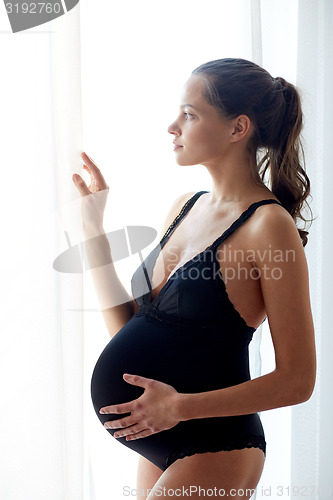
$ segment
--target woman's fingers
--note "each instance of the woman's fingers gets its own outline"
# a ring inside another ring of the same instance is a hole
[[[89,194],[91,194],[91,192],[88,188],[85,182],[81,177],[79,174],[75,174],[72,176],[73,182],[74,180],[75,185],[79,192],[81,196],[85,196]]]
[[[87,154],[83,152],[81,155],[82,159],[86,162],[89,172],[95,180],[96,184],[97,187],[98,185],[99,190],[107,189],[109,187],[108,186],[100,170],[95,163],[91,160]]]

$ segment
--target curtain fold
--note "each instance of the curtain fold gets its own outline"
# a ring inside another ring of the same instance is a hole
[[[73,173],[80,170],[81,162],[80,154],[82,150],[82,119],[80,29],[80,3],[76,7],[63,16],[49,23],[51,31],[50,38],[50,57],[53,125],[55,150],[54,159],[56,198],[56,224],[54,228],[56,232],[57,253],[55,257],[81,241],[80,197],[71,179]],[[89,482],[90,477],[86,443],[83,382],[84,367],[83,274],[63,273],[54,270],[57,289],[58,354],[60,391],[59,402],[62,408],[61,420],[62,424],[62,471],[64,487],[63,498],[67,500],[88,498]]]
[[[0,34],[3,74],[1,80],[2,189],[0,198],[2,227],[1,266],[1,330],[0,367],[1,400],[0,423],[0,497],[5,500],[88,500],[88,485],[89,470],[85,444],[83,382],[83,298],[82,275],[57,273],[53,267],[53,260],[69,247],[64,232],[66,228],[73,242],[79,238],[77,229],[80,225],[77,208],[72,211],[70,207],[77,197],[76,189],[72,186],[71,175],[78,166],[81,147],[80,43],[79,6],[51,22],[33,29],[14,34],[7,31]],[[75,239],[70,229],[74,227],[76,231]],[[61,213],[71,214],[64,218]]]
[[[331,421],[333,406],[332,380],[333,376],[332,356],[333,348],[332,323],[332,299],[333,265],[332,261],[333,235],[330,229],[333,212],[331,200],[333,183],[333,157],[331,145],[333,132],[331,120],[333,109],[333,65],[332,58],[333,36],[332,30],[333,14],[333,3],[329,0],[303,0],[299,2],[297,83],[302,91],[305,120],[304,135],[306,147],[307,170],[312,184],[312,201],[311,206],[315,219],[310,230],[309,241],[306,251],[309,266],[311,298],[315,327],[317,354],[317,377],[315,390],[310,401],[292,408],[292,451],[291,484],[305,489],[302,498],[323,500],[333,494],[332,459],[333,437]],[[290,497],[295,499],[299,493],[296,488]]]

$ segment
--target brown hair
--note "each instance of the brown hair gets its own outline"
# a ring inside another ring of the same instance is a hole
[[[300,137],[302,126],[302,113],[300,96],[296,87],[280,77],[274,78],[264,69],[253,62],[242,59],[227,58],[211,61],[203,64],[193,70],[192,75],[200,74],[204,79],[206,84],[204,94],[208,102],[216,108],[224,118],[232,119],[242,114],[248,115],[254,128],[254,132],[249,140],[248,146],[251,157],[256,159],[252,162],[251,171],[254,180],[258,179],[258,173],[262,182],[269,168],[270,176],[270,187],[272,192],[291,215],[296,223],[298,218],[305,222],[314,220],[305,218],[301,213],[304,202],[312,213],[306,199],[310,192],[310,181],[305,171],[304,153]],[[307,242],[308,230],[298,229],[304,247]]]

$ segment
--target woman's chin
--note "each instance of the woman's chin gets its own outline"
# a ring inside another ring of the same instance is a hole
[[[177,156],[175,160],[178,165],[181,166],[188,166],[197,165],[198,163],[190,160],[186,160],[182,158],[179,156]]]

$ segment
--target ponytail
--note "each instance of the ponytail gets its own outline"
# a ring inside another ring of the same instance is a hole
[[[274,78],[264,69],[252,62],[242,59],[232,59],[228,58],[208,62],[203,64],[194,70],[191,74],[200,74],[206,82],[204,94],[207,101],[217,109],[224,118],[231,119],[245,113],[250,119],[253,125],[254,131],[248,145],[251,158],[256,160],[252,165],[251,173],[254,179],[261,179],[264,183],[265,173],[269,172],[270,189],[289,213],[297,226],[297,219],[312,222],[312,219],[307,219],[301,214],[304,204],[311,210],[306,200],[310,192],[310,181],[305,171],[304,162],[304,153],[300,137],[302,126],[302,114],[300,97],[296,87],[280,77]],[[303,245],[306,246],[308,231],[304,229],[297,228]],[[258,162],[257,157],[263,153],[262,159]]]
[[[305,203],[311,211],[306,199],[310,193],[310,181],[301,163],[304,165],[304,152],[300,136],[302,128],[302,114],[300,97],[296,88],[281,77],[275,79],[276,85],[280,86],[282,96],[285,101],[285,110],[281,125],[280,131],[274,143],[267,147],[267,152],[261,161],[258,166],[261,179],[263,182],[268,168],[270,168],[270,186],[273,193],[293,218],[296,224],[298,218],[305,222],[307,221],[301,213],[302,208]],[[308,239],[308,231],[298,228],[298,229],[304,247],[307,243]]]

